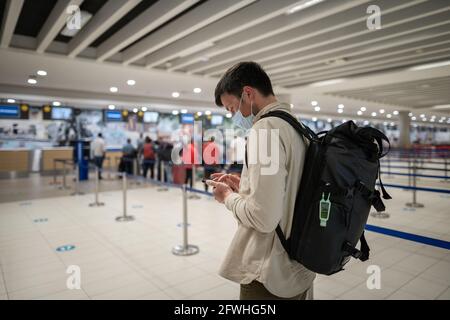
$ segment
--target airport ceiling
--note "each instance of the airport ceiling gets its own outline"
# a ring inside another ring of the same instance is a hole
[[[335,102],[344,101],[356,110],[362,101],[368,104],[414,109],[426,109],[441,105],[441,112],[450,111],[450,96],[449,91],[450,65],[445,63],[437,70],[414,70],[413,66],[420,66],[450,60],[450,1],[444,0],[181,0],[0,0],[0,16],[2,22],[0,55],[25,61],[55,61],[62,69],[65,62],[73,71],[91,69],[93,82],[97,73],[111,68],[110,79],[118,78],[126,72],[145,81],[155,81],[154,87],[170,98],[171,91],[187,92],[194,83],[202,83],[203,95],[185,94],[186,101],[204,106],[213,102],[212,92],[217,79],[234,63],[245,60],[253,60],[262,64],[271,77],[278,91],[291,96],[291,101],[302,111],[311,111],[310,100],[318,97],[333,104],[328,113],[335,113]],[[65,36],[69,5],[79,6],[83,17],[91,17],[74,36]],[[46,83],[46,90],[55,90],[54,95],[73,88],[94,92],[102,90],[89,81],[84,84],[73,81],[66,88],[61,87],[62,77]],[[381,10],[380,28],[368,28],[369,5],[377,5]],[[161,76],[168,83],[179,81],[186,88],[174,90],[162,88],[158,80]],[[125,87],[122,93],[128,96],[159,97],[157,92],[137,92]],[[0,75],[0,84],[18,87],[19,83],[9,82]],[[8,66],[2,66],[8,75]]]

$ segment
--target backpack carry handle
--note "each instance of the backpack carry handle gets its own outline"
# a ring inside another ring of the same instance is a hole
[[[389,153],[390,149],[391,148],[389,139],[387,138],[385,134],[378,130],[374,128],[368,127],[358,128],[358,132],[362,134],[363,135],[371,137],[377,141],[379,151],[378,152],[378,158],[380,159],[387,155]],[[384,141],[388,144],[388,148],[386,152],[384,154],[383,151],[383,141]]]

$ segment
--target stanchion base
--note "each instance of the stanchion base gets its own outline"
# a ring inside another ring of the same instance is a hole
[[[407,208],[408,207],[417,208],[423,208],[424,206],[423,204],[417,203],[406,203]]]
[[[157,191],[160,192],[167,192],[169,189],[165,187],[161,188],[158,188]]]
[[[192,199],[197,200],[202,198],[196,194],[192,194],[188,196],[188,199]]]
[[[371,215],[372,217],[382,219],[386,219],[390,217],[390,214],[389,214],[385,212],[372,212]]]
[[[70,194],[71,196],[84,195],[84,193],[82,192],[75,192]]]
[[[194,245],[187,245],[187,247],[185,247],[182,245],[177,245],[172,249],[172,253],[175,255],[180,256],[188,256],[196,254],[199,252],[199,247]]]
[[[132,216],[120,216],[116,218],[116,221],[121,222],[126,222],[135,220],[136,219]]]
[[[93,203],[89,204],[89,207],[98,207],[103,206],[106,204],[99,202],[97,203]]]

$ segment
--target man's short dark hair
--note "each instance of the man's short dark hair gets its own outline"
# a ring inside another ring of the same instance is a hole
[[[270,78],[260,65],[254,62],[240,62],[229,69],[223,76],[217,85],[215,91],[215,102],[217,106],[223,106],[221,99],[222,94],[230,94],[239,98],[241,97],[244,86],[249,86],[256,89],[265,96],[274,95],[272,84]]]

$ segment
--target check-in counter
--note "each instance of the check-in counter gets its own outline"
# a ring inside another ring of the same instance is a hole
[[[59,159],[72,160],[73,158],[73,147],[55,147],[53,148],[43,148],[42,150],[41,171],[51,171],[55,169],[59,170],[63,169],[63,162],[54,162],[55,159]]]
[[[9,149],[5,150],[0,150],[0,172],[4,173],[5,172],[26,172],[29,170],[30,156],[30,151],[27,149]]]
[[[119,165],[120,159],[122,156],[122,151],[118,150],[107,150],[104,163],[103,162],[103,167],[106,169],[117,170]]]

